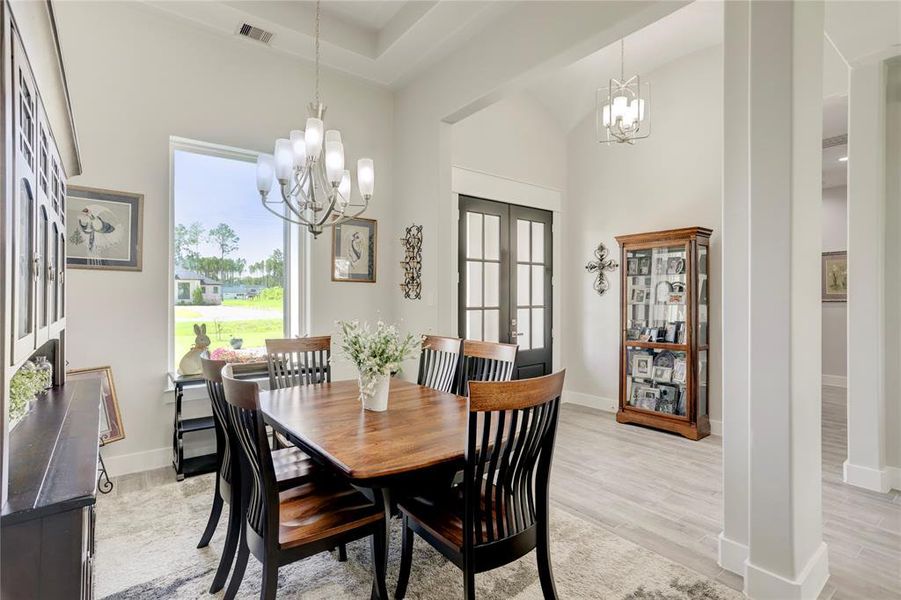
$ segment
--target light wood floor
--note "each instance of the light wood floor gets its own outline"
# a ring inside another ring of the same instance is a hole
[[[717,537],[722,528],[722,455],[720,439],[713,436],[697,442],[634,426],[617,424],[612,414],[566,404],[562,411],[552,478],[552,500],[625,538],[740,590],[743,580],[717,566]],[[828,543],[831,577],[821,597],[835,600],[858,599],[877,600],[901,598],[901,493],[879,494],[842,484],[842,463],[846,456],[846,408],[845,389],[823,386],[823,489],[824,539]]]
[[[717,537],[722,527],[722,455],[719,437],[710,437],[697,442],[636,426],[616,424],[613,414],[567,404],[562,408],[552,479],[552,501],[631,541],[741,591],[742,579],[717,566]],[[844,388],[823,387],[823,490],[824,536],[829,546],[831,577],[821,598],[831,600],[880,600],[901,598],[901,493],[879,494],[842,484],[842,464],[846,455],[846,411]],[[173,471],[168,468],[116,478],[115,494],[123,494],[174,479]]]

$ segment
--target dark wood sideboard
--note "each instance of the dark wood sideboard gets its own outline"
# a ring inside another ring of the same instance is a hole
[[[93,599],[94,511],[97,489],[101,388],[99,379],[71,381],[50,391],[11,433],[9,442],[12,458],[9,474],[9,494],[0,519],[0,596],[5,600]]]

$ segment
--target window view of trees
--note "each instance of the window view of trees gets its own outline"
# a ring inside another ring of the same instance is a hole
[[[285,268],[283,224],[260,206],[255,188],[255,163],[179,151],[175,155],[175,225],[172,239],[175,268],[174,305],[175,320],[174,365],[195,344],[194,324],[206,324],[212,353],[250,356],[261,351],[267,338],[284,337],[284,288]]]

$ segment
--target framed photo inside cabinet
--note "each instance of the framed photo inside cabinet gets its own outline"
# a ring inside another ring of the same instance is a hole
[[[847,251],[839,251],[837,252],[826,252],[822,254],[822,301],[827,302],[847,302]]]
[[[142,271],[143,194],[73,186],[69,186],[66,195],[66,263],[69,268],[82,269],[121,270]]]
[[[335,226],[333,230],[332,263],[332,281],[341,282],[355,282],[376,283],[377,247],[377,220],[357,218]]]

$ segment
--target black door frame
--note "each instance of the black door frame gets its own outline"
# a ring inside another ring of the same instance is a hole
[[[468,259],[466,253],[466,225],[464,216],[467,210],[500,216],[500,249],[498,261],[489,262],[500,262],[499,309],[499,341],[503,343],[519,343],[513,336],[512,320],[516,316],[517,266],[512,262],[511,254],[517,243],[516,219],[523,219],[545,223],[544,248],[544,346],[536,350],[522,350],[518,353],[516,375],[522,369],[528,369],[536,364],[545,364],[544,373],[552,373],[554,350],[553,325],[554,302],[553,285],[553,211],[460,194],[458,206],[458,221],[457,286],[458,298],[457,315],[459,336],[466,338],[466,267]],[[536,374],[533,367],[529,372]]]

